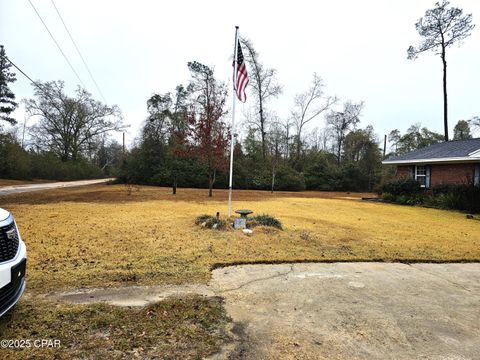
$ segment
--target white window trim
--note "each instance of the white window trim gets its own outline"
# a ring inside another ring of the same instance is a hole
[[[419,185],[423,188],[426,188],[427,173],[427,169],[425,165],[415,165],[415,179],[417,182],[419,177],[425,178],[425,184],[423,184]],[[425,172],[424,174],[419,175],[418,172],[418,167],[420,167],[424,168]]]

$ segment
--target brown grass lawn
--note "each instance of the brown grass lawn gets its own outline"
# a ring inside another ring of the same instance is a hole
[[[199,358],[217,351],[227,337],[223,332],[227,318],[219,300],[194,297],[167,300],[143,309],[126,309],[103,305],[70,305],[45,300],[37,295],[47,292],[82,287],[124,286],[143,284],[169,284],[208,281],[211,268],[217,264],[230,264],[244,262],[320,261],[365,260],[480,261],[480,221],[467,219],[461,213],[413,207],[407,207],[362,201],[360,197],[372,194],[306,192],[302,193],[243,191],[234,191],[234,208],[250,208],[257,214],[266,213],[273,215],[284,223],[284,231],[256,227],[251,237],[234,230],[207,230],[194,225],[196,216],[206,213],[213,215],[218,211],[225,217],[227,209],[227,191],[215,191],[213,199],[208,199],[206,190],[180,189],[175,197],[168,188],[136,187],[130,195],[122,185],[98,185],[93,186],[53,190],[0,197],[0,206],[13,212],[28,248],[27,292],[15,311],[0,320],[0,339],[61,339],[61,350],[30,349],[26,350],[0,350],[3,359],[31,358],[115,358],[119,359],[159,357],[172,359]]]
[[[194,224],[195,216],[205,213],[214,215],[218,211],[223,215],[227,213],[226,190],[217,190],[211,200],[204,189],[180,189],[174,197],[167,188],[141,187],[128,195],[123,185],[100,185],[14,195],[0,198],[0,206],[11,210],[15,215],[29,252],[28,278],[30,291],[43,292],[69,288],[139,284],[168,284],[190,282],[207,282],[213,265],[246,262],[382,260],[388,261],[407,260],[433,261],[468,260],[480,260],[480,221],[466,219],[463,214],[449,211],[366,202],[358,199],[369,194],[328,193],[313,192],[272,194],[258,191],[235,191],[234,196],[234,208],[250,208],[257,214],[267,213],[279,218],[284,224],[284,230],[256,229],[251,238],[238,231],[204,230]]]
[[[18,349],[0,349],[1,360],[13,359],[169,359],[199,359],[218,351],[220,347],[228,338],[224,330],[228,319],[223,308],[221,299],[189,296],[182,299],[170,299],[142,308],[131,309],[99,304],[85,306],[58,303],[36,299],[23,299],[14,311],[8,313],[0,322],[0,339],[32,340],[30,348]],[[48,339],[61,341],[59,348],[34,348],[33,341],[38,339]]]

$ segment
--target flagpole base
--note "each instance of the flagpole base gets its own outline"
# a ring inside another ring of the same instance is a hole
[[[229,191],[228,204],[228,219],[230,219],[231,215],[232,199],[232,189],[233,188],[229,187]]]

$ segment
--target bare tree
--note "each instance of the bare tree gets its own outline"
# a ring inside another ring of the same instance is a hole
[[[269,99],[273,97],[277,97],[282,93],[282,88],[278,83],[276,76],[276,70],[271,68],[265,68],[261,61],[259,59],[259,53],[255,50],[251,41],[247,39],[242,39],[241,42],[247,50],[246,59],[249,65],[249,74],[250,82],[249,82],[256,100],[255,106],[259,117],[255,116],[255,124],[259,131],[260,131],[262,144],[262,154],[264,161],[266,154],[266,133],[267,125],[266,104]]]
[[[120,166],[123,158],[123,148],[121,144],[114,140],[109,140],[106,133],[100,137],[98,146],[95,153],[93,157],[95,162],[103,171],[107,170],[107,174],[110,167],[115,166]]]
[[[279,120],[279,125],[283,128],[285,149],[284,154],[285,154],[285,158],[288,159],[290,155],[290,151],[291,133],[291,129],[293,125],[293,120],[289,117],[288,117],[284,119],[280,121]]]
[[[329,146],[329,141],[332,137],[332,132],[330,128],[328,127],[321,128],[315,127],[310,133],[310,137],[309,141],[310,143],[310,147],[315,151],[328,151]]]
[[[275,189],[275,184],[276,176],[279,164],[281,160],[283,147],[285,149],[285,139],[286,139],[284,127],[282,123],[278,117],[275,114],[269,126],[269,132],[268,137],[270,154],[271,176],[271,192],[273,193]]]
[[[474,116],[473,118],[468,121],[472,126],[476,128],[480,128],[480,116]]]
[[[326,127],[324,128],[322,128],[319,132],[319,146],[320,150],[324,151],[328,151],[329,147],[330,147],[329,144],[332,137],[332,132],[330,128]]]
[[[343,111],[330,111],[326,116],[327,125],[331,127],[333,135],[335,139],[336,143],[337,160],[340,165],[341,159],[341,153],[343,144],[346,136],[349,131],[356,128],[356,126],[360,121],[359,117],[360,117],[363,106],[363,102],[361,102],[356,104],[349,101],[343,105]]]
[[[312,85],[306,92],[296,95],[294,99],[294,106],[291,112],[291,116],[296,130],[296,162],[300,159],[301,148],[302,144],[302,131],[306,125],[325,111],[329,109],[333,104],[337,102],[337,97],[324,96],[324,90],[323,92],[324,84],[322,78],[315,73],[313,76]]]
[[[472,14],[463,15],[463,10],[455,7],[449,7],[449,2],[445,0],[441,2],[437,2],[434,9],[427,10],[424,17],[419,19],[415,26],[419,34],[423,38],[418,48],[411,46],[408,49],[408,59],[416,59],[419,54],[430,50],[434,51],[441,56],[443,67],[443,93],[444,115],[444,127],[445,141],[449,140],[448,131],[448,116],[447,93],[447,72],[446,49],[456,43],[461,41],[470,35],[472,30],[475,26],[472,22]]]
[[[314,128],[310,130],[306,137],[305,142],[307,146],[308,147],[312,150],[314,151],[318,151],[320,146],[319,141],[319,129],[318,127],[314,127]]]
[[[391,131],[390,132],[388,135],[388,141],[393,144],[393,145],[395,148],[395,155],[397,152],[398,148],[398,144],[401,138],[401,134],[399,130],[397,129],[395,129]]]
[[[94,100],[86,90],[78,88],[75,97],[68,96],[64,91],[64,84],[61,80],[43,83],[37,82],[35,86],[35,99],[25,100],[25,106],[27,113],[30,117],[38,117],[39,121],[32,129],[32,134],[39,148],[43,148],[51,151],[58,155],[62,161],[75,160],[91,151],[98,137],[111,131],[120,131],[126,127],[122,122],[121,110],[115,105],[110,107]]]

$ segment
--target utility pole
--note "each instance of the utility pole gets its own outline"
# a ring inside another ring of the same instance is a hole
[[[26,125],[27,119],[25,116],[24,120],[23,129],[22,135],[22,139],[21,146],[23,150],[24,148],[24,141],[25,137]]]
[[[383,154],[383,158],[387,157],[386,156],[386,152],[387,140],[387,136],[385,133],[384,138],[384,143]]]
[[[125,153],[125,132],[122,132],[123,142],[122,149],[124,155]]]

